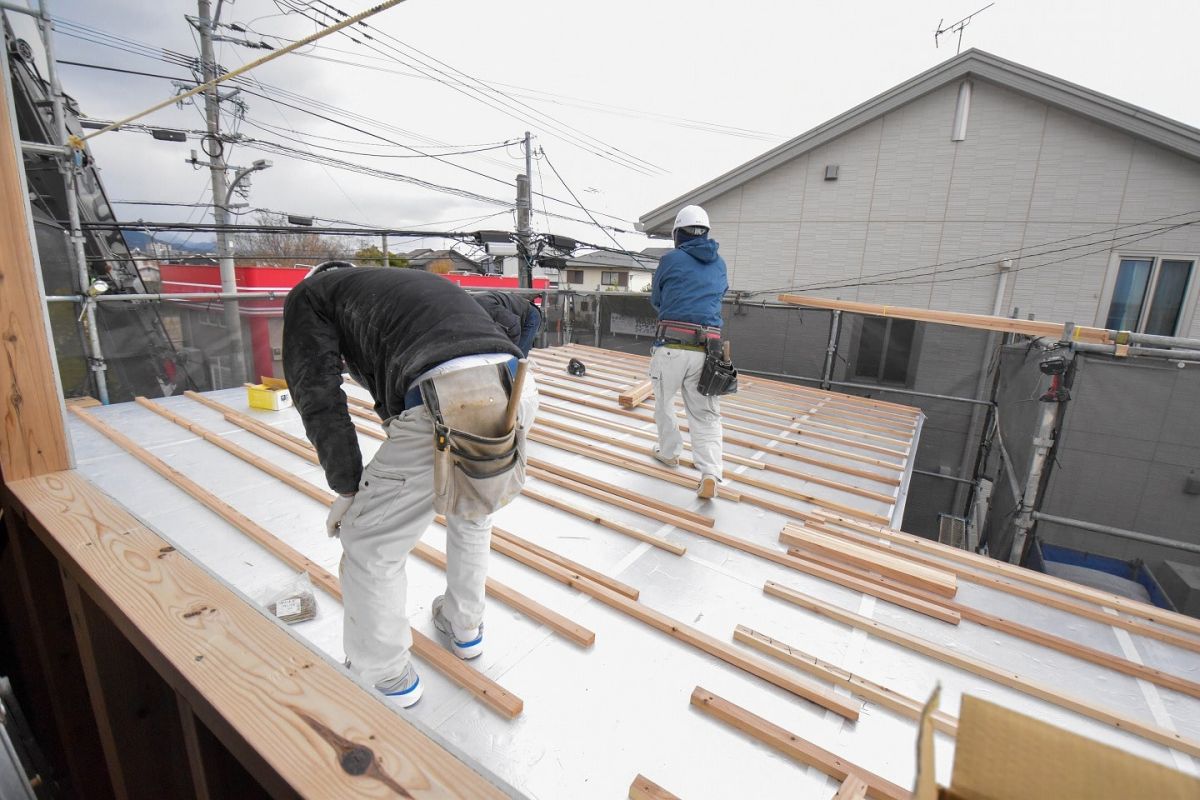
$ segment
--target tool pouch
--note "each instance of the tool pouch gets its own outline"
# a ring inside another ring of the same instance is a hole
[[[438,513],[477,521],[502,508],[520,493],[526,478],[525,433],[519,426],[507,431],[500,431],[511,386],[506,369],[493,370],[487,367],[462,371],[433,379],[422,386],[422,395],[434,421],[435,441],[433,487],[433,506]]]
[[[706,347],[705,359],[698,382],[697,390],[703,396],[719,396],[737,393],[738,388],[738,371],[733,365],[731,360],[724,356],[725,349],[723,341],[710,338]]]

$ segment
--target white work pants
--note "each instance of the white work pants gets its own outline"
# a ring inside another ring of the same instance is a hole
[[[344,651],[354,671],[375,685],[401,675],[409,662],[412,636],[406,610],[407,590],[406,563],[409,554],[432,521],[434,436],[431,414],[422,405],[391,419],[384,428],[388,437],[365,468],[354,500],[341,524],[343,552],[340,567],[344,612]],[[444,613],[454,630],[469,631],[482,624],[492,521],[491,515],[476,520],[450,516],[446,520],[447,587]],[[537,395],[532,374],[526,376],[517,425],[527,430],[536,415]]]
[[[711,475],[719,480],[723,477],[722,454],[723,433],[720,412],[719,398],[701,395],[697,388],[705,357],[704,352],[666,347],[655,347],[652,352],[649,370],[655,397],[654,417],[657,425],[659,452],[668,459],[679,457],[683,448],[683,442],[676,419],[674,400],[676,393],[681,391],[688,420],[694,463],[702,475]]]

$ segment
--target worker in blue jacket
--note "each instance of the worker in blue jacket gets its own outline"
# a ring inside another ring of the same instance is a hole
[[[728,288],[725,260],[718,254],[718,242],[709,238],[710,224],[706,213],[700,206],[687,206],[678,213],[673,226],[674,249],[662,256],[653,278],[651,301],[658,314],[658,325],[649,371],[655,398],[654,414],[658,432],[658,442],[653,455],[669,467],[677,467],[683,446],[675,411],[675,394],[682,393],[689,424],[693,461],[702,476],[696,493],[702,498],[712,498],[723,476],[722,453],[722,427],[718,397],[699,394],[698,386],[708,340],[720,338],[722,298]]]

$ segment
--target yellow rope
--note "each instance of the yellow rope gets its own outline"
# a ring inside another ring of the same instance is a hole
[[[118,121],[114,122],[83,137],[71,135],[67,144],[80,149],[85,141],[141,118],[149,114],[207,90],[272,60],[399,4],[405,0],[386,0],[373,7],[365,10],[342,21],[282,48],[200,85],[181,95],[174,96],[145,110]]]

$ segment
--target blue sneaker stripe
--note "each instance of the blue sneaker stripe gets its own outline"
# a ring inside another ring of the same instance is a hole
[[[420,684],[419,676],[418,678],[413,684],[413,685],[401,691],[386,692],[384,696],[403,696],[409,694],[418,688]]]
[[[462,648],[472,647],[481,643],[483,638],[482,632],[475,639],[469,642],[461,642],[454,640],[455,646]]]

